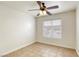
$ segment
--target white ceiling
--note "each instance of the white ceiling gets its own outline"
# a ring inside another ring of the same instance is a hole
[[[34,9],[39,9],[39,8],[38,4],[34,1],[14,1],[16,2],[12,1],[14,2],[10,1],[12,2],[8,1],[6,2],[0,2],[0,6],[2,4],[7,6],[11,8],[15,8],[14,9],[22,12],[32,14],[30,15],[36,16],[37,14],[38,12],[39,14],[39,10],[37,11],[29,11],[27,10]],[[56,13],[63,12],[75,9],[77,5],[78,3],[79,5],[79,1],[44,1],[46,6],[49,7],[50,6],[59,5],[59,8],[57,9],[48,10],[53,14]]]

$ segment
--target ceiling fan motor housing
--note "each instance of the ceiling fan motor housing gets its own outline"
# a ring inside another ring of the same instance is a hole
[[[41,11],[44,11],[46,7],[44,2],[43,4],[42,2],[42,6],[40,8]]]

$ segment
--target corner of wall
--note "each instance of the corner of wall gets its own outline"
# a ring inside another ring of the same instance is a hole
[[[36,42],[37,41],[31,41],[30,43],[26,44],[23,45],[12,50],[6,52],[0,55],[1,56],[7,55],[8,54],[12,52],[20,49],[27,46],[32,44]]]
[[[76,51],[79,57],[79,50],[76,49]]]

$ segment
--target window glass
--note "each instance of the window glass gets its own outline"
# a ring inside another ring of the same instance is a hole
[[[49,38],[62,38],[62,28],[61,30],[62,26],[62,23],[60,19],[56,20],[44,21],[43,24],[43,36]]]

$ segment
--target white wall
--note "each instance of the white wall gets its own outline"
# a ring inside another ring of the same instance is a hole
[[[64,47],[71,48],[75,49],[75,39],[76,41],[75,36],[75,21],[76,19],[75,14],[75,10],[70,11],[57,14],[52,15],[52,16],[39,17],[35,18],[37,19],[37,28],[36,26],[37,30],[37,41],[40,42],[50,44]],[[43,37],[42,30],[43,28],[42,23],[43,25],[43,21],[48,20],[53,20],[54,19],[61,19],[62,21],[62,26],[63,24],[62,29],[62,35],[63,35],[62,39],[51,39]]]
[[[79,56],[79,4],[76,10],[76,50]]]
[[[35,42],[35,21],[34,17],[30,16],[26,13],[27,14],[17,11],[18,10],[14,10],[10,8],[9,8],[6,6],[0,5],[0,56],[8,53],[19,48],[26,46],[34,42]]]

